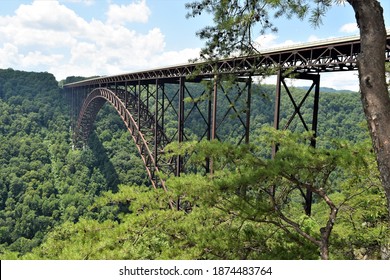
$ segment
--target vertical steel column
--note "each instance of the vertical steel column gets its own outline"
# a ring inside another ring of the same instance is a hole
[[[149,112],[150,112],[149,107],[150,90],[149,84],[147,84],[146,93],[146,103],[145,101],[146,105],[145,103],[146,107],[146,111]]]
[[[75,90],[72,86],[71,91],[70,101],[71,105],[71,114],[72,128],[74,132],[75,122],[74,124],[75,120],[75,116],[74,118],[75,112],[74,99],[75,91]]]
[[[280,119],[280,115],[281,95],[281,85],[283,78],[282,70],[280,68],[277,73],[277,82],[275,96],[274,117],[274,128],[279,131]],[[272,153],[271,155],[274,159],[278,149],[278,145],[277,143],[273,143],[272,148]],[[270,186],[270,195],[274,198],[276,191],[276,186],[272,186],[271,188]]]
[[[315,75],[317,76],[313,76],[313,83],[315,83],[315,88],[314,99],[313,110],[312,129],[312,130],[314,133],[313,137],[311,141],[311,146],[314,147],[316,146],[317,129],[318,125],[318,121],[319,103],[320,83],[320,75]]]
[[[252,80],[251,75],[248,79],[247,84],[248,89],[247,87],[248,93],[247,91],[246,109],[246,119],[245,136],[245,144],[249,144],[250,129],[250,125],[251,107],[251,90]]]
[[[80,96],[84,94],[83,88],[80,88],[77,93],[75,98],[75,102],[77,115],[79,114],[81,108],[80,103]]]
[[[124,103],[126,108],[128,108],[128,91],[127,80],[125,83],[125,91],[124,95],[125,93],[124,99]]]
[[[217,137],[216,133],[217,125],[217,105],[218,89],[218,85],[219,79],[218,75],[215,75],[213,80],[213,84],[212,105],[212,110],[211,107],[211,97],[209,104],[210,104],[209,113],[211,116],[211,140],[215,140]],[[208,172],[213,175],[213,161],[212,159],[208,159],[209,164],[208,165]],[[210,122],[209,125],[210,127]],[[211,114],[210,113],[211,110]]]
[[[159,93],[159,84],[158,79],[156,79],[155,84],[156,87],[155,92],[155,101],[154,128],[154,152],[153,150],[155,162],[157,167],[159,167],[158,164],[158,147],[157,147],[159,142],[158,139],[159,135],[158,134],[158,124],[159,110],[158,106],[159,102],[158,103]]]
[[[246,106],[245,110],[246,110],[245,130],[245,144],[249,144],[249,143],[250,137],[249,139],[250,133],[250,125],[251,105],[251,90],[252,80],[251,75],[246,82],[247,91]],[[243,187],[242,185],[239,189],[240,196],[246,200],[247,194],[247,187],[245,184]]]
[[[80,111],[83,106],[83,104],[90,92],[89,88],[88,87],[84,87],[84,93],[81,97],[80,95],[79,103],[79,107],[78,111]]]
[[[275,97],[274,117],[274,128],[277,130],[279,130],[280,118],[280,113],[281,93],[281,85],[283,77],[282,75],[282,71],[280,68],[278,71],[277,77],[277,81]],[[274,143],[272,149],[272,158],[274,158],[276,154],[278,147],[277,148],[277,143]]]
[[[80,112],[82,109],[84,100],[85,100],[89,93],[89,89],[86,85],[84,88],[83,86],[83,90],[82,94],[79,95],[78,104],[79,108],[78,111]],[[89,125],[86,125],[86,127],[83,132],[84,137],[83,142],[83,148],[84,150],[87,145],[88,139],[88,134],[89,136],[92,129],[93,125],[92,123],[89,127]],[[88,118],[91,119],[92,117],[93,112],[90,112]],[[95,108],[94,109],[95,111]]]
[[[211,127],[212,117],[212,96],[214,96],[212,92],[212,91],[211,87],[209,90],[209,94],[207,108],[207,141],[210,141],[211,139],[211,134],[212,125]],[[207,157],[206,160],[205,169],[206,173],[210,173],[211,166],[209,157]]]
[[[178,141],[179,143],[183,142],[184,124],[184,97],[185,83],[185,79],[184,77],[180,77],[179,82],[179,88],[178,117]],[[180,176],[180,174],[183,170],[183,160],[182,156],[177,156],[176,176]]]
[[[312,126],[312,130],[314,134],[312,139],[310,145],[315,148],[316,146],[317,129],[318,123],[319,102],[320,82],[320,75],[311,75],[310,77],[315,85],[314,102],[313,107]],[[307,189],[305,200],[306,204],[305,205],[305,211],[306,215],[311,216],[312,206],[313,195],[311,191]]]
[[[79,113],[78,111],[77,100],[77,96],[80,90],[78,87],[74,92],[73,96],[72,96],[73,112],[75,119],[75,123],[77,127],[78,113]]]
[[[140,109],[141,107],[141,82],[139,79],[138,83],[138,87],[137,104],[137,123],[139,131],[141,128],[140,129],[141,122],[140,124],[141,117],[140,119],[141,113]],[[136,92],[137,94],[137,89]]]
[[[78,119],[80,112],[81,108],[79,107],[78,100],[79,97],[78,96],[82,94],[81,88],[79,87],[78,87],[75,92],[73,99],[74,112],[75,122],[74,141],[75,146],[79,146],[81,144],[85,145],[83,144],[84,140],[82,135],[83,131],[83,129],[82,127],[78,127]]]
[[[71,126],[72,132],[71,130],[72,135],[71,135],[73,143],[72,142],[72,147],[75,147],[76,145],[76,125],[77,120],[75,116],[75,106],[74,102],[75,90],[72,86],[70,95],[71,111]]]
[[[161,100],[161,130],[164,131],[165,131],[165,127],[164,123],[165,117],[164,119],[165,113],[165,84],[164,82],[161,86],[162,91]],[[156,100],[157,102],[157,99]]]
[[[217,135],[216,134],[217,125],[216,121],[217,117],[217,101],[218,89],[218,85],[219,79],[217,75],[214,76],[213,87],[213,96],[212,115],[211,134],[211,138],[212,140],[216,139]]]

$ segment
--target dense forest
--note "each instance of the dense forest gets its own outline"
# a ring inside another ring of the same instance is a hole
[[[306,144],[312,135],[303,132],[298,123],[290,125],[297,133],[272,130],[274,85],[254,85],[253,92],[251,145],[237,145],[227,142],[188,142],[184,148],[172,146],[173,153],[185,153],[191,155],[191,165],[201,165],[205,158],[212,158],[214,166],[213,174],[191,173],[167,181],[169,192],[151,189],[141,160],[128,132],[114,109],[106,104],[99,113],[92,134],[85,149],[73,149],[70,112],[61,87],[52,74],[15,71],[9,68],[0,72],[0,259],[318,259],[327,253],[330,259],[381,259],[381,247],[390,237],[386,229],[386,202],[381,188],[358,93],[321,89],[317,150]],[[306,216],[303,210],[302,193],[308,190],[314,193],[312,216]],[[179,199],[188,206],[185,211],[172,211],[167,206],[167,200]],[[276,158],[272,160],[267,156],[273,143],[278,143],[280,147]],[[306,92],[301,88],[293,88],[293,94],[298,98]],[[293,108],[283,107],[282,123]],[[233,121],[225,126],[226,134],[235,129]],[[311,113],[310,105],[303,105],[302,114]],[[281,105],[288,103],[285,95]],[[196,130],[196,119],[191,127]],[[270,189],[274,193],[270,200]]]

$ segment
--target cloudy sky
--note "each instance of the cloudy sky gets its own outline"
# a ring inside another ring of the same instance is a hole
[[[54,74],[58,80],[74,75],[86,76],[99,75],[111,75],[177,64],[185,63],[191,58],[195,58],[204,43],[195,36],[196,31],[210,23],[210,16],[204,15],[194,19],[186,19],[185,3],[192,0],[0,0],[0,68],[10,68],[29,71],[46,71]],[[280,32],[261,37],[257,39],[263,49],[337,37],[356,35],[358,31],[352,9],[349,5],[333,7],[324,19],[321,27],[315,29],[305,21],[280,19],[276,22]],[[321,82],[322,86],[357,90],[358,86],[356,73],[345,73],[336,75],[332,74],[323,75]],[[382,0],[386,24],[390,28],[390,1]]]

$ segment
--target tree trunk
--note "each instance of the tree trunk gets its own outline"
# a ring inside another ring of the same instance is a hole
[[[321,237],[320,254],[321,260],[329,260],[329,236],[327,236],[325,227],[320,229]]]
[[[380,173],[382,184],[386,193],[389,223],[390,223],[390,100],[388,90],[386,83],[385,66],[386,30],[383,15],[383,10],[380,4],[377,0],[347,0],[354,9],[357,22],[360,29],[361,45],[361,53],[358,58],[358,66],[361,97],[365,115],[367,120]]]

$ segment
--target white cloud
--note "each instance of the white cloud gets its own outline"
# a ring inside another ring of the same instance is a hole
[[[357,71],[347,71],[349,72],[345,72],[331,73],[321,74],[321,80],[320,84],[323,86],[329,87],[337,89],[342,89],[355,91],[359,91],[359,82],[358,75]]]
[[[42,1],[36,0],[30,5],[21,5],[16,11],[16,15],[14,19],[22,26],[30,29],[43,31],[42,30],[66,31],[78,28],[86,22],[83,19],[77,16],[75,12],[60,4],[56,1]]]
[[[43,54],[39,51],[31,51],[24,54],[20,52],[18,48],[12,44],[6,43],[0,50],[0,55],[1,59],[0,66],[2,68],[8,68],[14,65],[18,65],[22,69],[32,69],[36,67],[42,66],[46,67],[52,65],[57,65],[58,61],[59,61],[64,57],[60,54],[54,54],[46,55],[48,54]]]
[[[0,48],[0,67],[3,68],[7,68],[11,67],[11,66],[19,63],[20,62],[20,58],[18,52],[18,48],[14,45],[9,43],[5,43],[3,46],[3,48]]]
[[[91,5],[95,4],[95,0],[60,0],[61,2],[68,3],[66,2],[73,3],[81,3],[87,6],[93,6]]]
[[[266,35],[262,35],[256,38],[254,42],[256,48],[260,49],[264,49],[268,48],[273,47],[276,45],[276,41],[278,37],[274,34],[264,34]]]
[[[200,48],[195,49],[191,49],[187,48],[179,51],[175,51],[165,52],[157,57],[153,60],[156,66],[157,65],[161,65],[170,66],[175,65],[184,64],[188,63],[190,59],[194,59],[199,57],[199,54],[201,50]]]
[[[127,5],[123,5],[111,4],[107,13],[107,24],[123,24],[127,22],[135,22],[146,23],[148,20],[151,12],[147,5],[145,0],[139,0],[141,1],[134,2]]]
[[[36,67],[42,65],[57,65],[57,62],[63,59],[63,55],[59,54],[44,55],[39,51],[28,52],[24,57],[23,55],[21,63],[23,67],[23,68],[27,68]]]
[[[345,24],[339,29],[340,32],[347,33],[357,33],[359,29],[356,23],[355,21],[355,23],[351,23]]]
[[[265,34],[267,35],[262,35],[257,38],[256,39],[254,43],[255,47],[259,50],[261,51],[282,48],[287,46],[291,46],[296,45],[302,43],[295,41],[291,40],[287,40],[282,42],[277,41],[279,37],[274,34]]]
[[[313,42],[321,40],[315,35],[310,35],[308,39],[308,42]]]
[[[165,52],[165,37],[159,28],[153,28],[144,32],[138,32],[129,28],[124,24],[130,20],[145,20],[127,14],[127,19],[123,18],[123,11],[129,12],[128,7],[136,7],[137,14],[145,10],[146,20],[150,13],[145,1],[134,2],[127,6],[122,6],[121,14],[114,20],[113,15],[109,16],[106,22],[94,19],[87,21],[66,6],[55,0],[45,1],[36,0],[28,5],[20,5],[13,15],[0,16],[0,68],[11,68],[29,71],[47,71],[53,73],[58,80],[74,75],[88,76],[97,75],[111,75],[139,70],[164,66],[171,64],[184,63],[190,58],[197,57],[199,49],[188,49],[177,52]],[[82,1],[86,3],[90,1]]]

